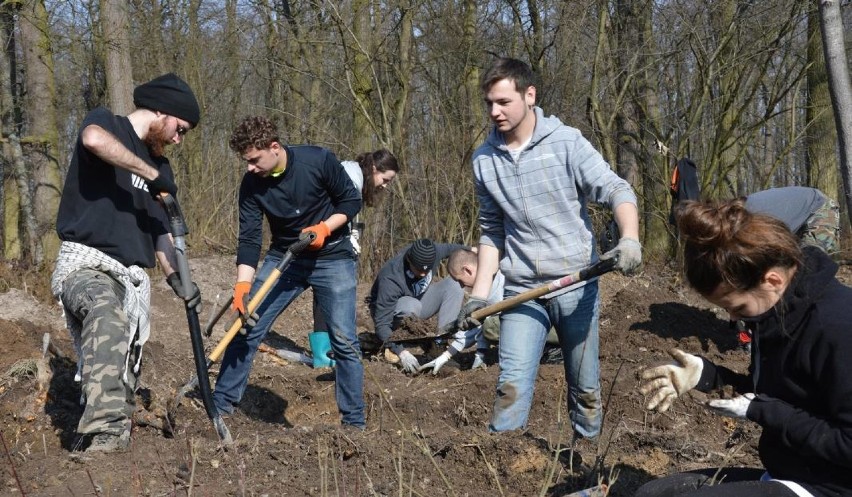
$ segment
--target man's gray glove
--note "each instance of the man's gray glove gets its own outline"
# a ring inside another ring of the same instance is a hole
[[[631,274],[641,265],[642,259],[642,247],[640,242],[634,238],[623,237],[615,247],[601,256],[601,260],[606,260],[617,256],[618,258],[615,267],[624,274]]]
[[[195,309],[197,313],[201,313],[201,295],[198,286],[193,282],[191,283],[190,295],[185,295],[184,288],[179,273],[176,271],[167,276],[167,282],[176,295],[187,302],[187,307],[191,309]]]
[[[645,407],[649,410],[656,410],[661,413],[666,411],[677,397],[694,388],[699,382],[703,368],[703,362],[700,357],[686,353],[678,349],[672,349],[668,351],[674,361],[669,364],[646,369],[641,374],[642,382],[640,386],[640,392],[644,395],[653,394]]]
[[[456,329],[464,331],[469,330],[481,326],[481,322],[471,316],[472,313],[487,306],[487,300],[475,297],[469,297],[461,309],[456,322]]]
[[[433,369],[432,374],[437,375],[439,370],[451,359],[452,355],[449,351],[444,351],[442,354],[433,360],[419,367],[417,371],[421,372],[427,369],[431,368]]]
[[[471,368],[473,370],[480,368],[484,369],[488,368],[485,362],[485,355],[486,351],[478,349],[475,353],[473,364]]]
[[[421,366],[415,356],[406,350],[403,350],[398,356],[400,360],[400,365],[404,372],[411,374],[417,373]]]
[[[748,393],[731,399],[719,399],[708,401],[705,406],[715,413],[724,416],[734,418],[746,419],[746,414],[749,407],[755,396],[753,393]]]

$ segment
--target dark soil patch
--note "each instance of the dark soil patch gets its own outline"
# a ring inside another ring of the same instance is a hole
[[[436,319],[429,319],[425,320],[413,317],[404,317],[390,335],[390,341],[417,341],[434,337],[442,333],[438,328]]]

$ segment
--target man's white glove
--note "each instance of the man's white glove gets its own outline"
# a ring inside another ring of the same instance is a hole
[[[712,400],[706,403],[706,407],[718,415],[734,418],[746,419],[746,414],[749,406],[755,397],[754,393],[748,393],[731,399],[720,399]]]
[[[433,369],[432,374],[437,375],[439,370],[450,360],[452,356],[450,352],[444,351],[443,353],[433,360],[419,367],[419,373],[427,369],[431,368]]]
[[[678,349],[672,349],[667,351],[675,361],[669,364],[646,369],[641,374],[642,383],[639,391],[644,395],[652,395],[645,407],[649,410],[656,410],[661,413],[667,411],[674,400],[679,396],[694,388],[699,382],[703,368],[703,362],[701,358],[684,352]]]
[[[400,364],[401,368],[407,373],[413,374],[419,371],[420,365],[418,361],[415,356],[406,350],[404,350],[399,354]]]
[[[617,245],[611,250],[607,252],[600,257],[601,260],[606,260],[617,256],[618,258],[615,268],[625,274],[631,274],[641,265],[642,259],[642,247],[640,242],[635,238],[622,237]]]
[[[474,370],[478,368],[486,369],[488,367],[485,363],[485,352],[483,351],[477,350],[475,354],[474,360],[471,369]]]

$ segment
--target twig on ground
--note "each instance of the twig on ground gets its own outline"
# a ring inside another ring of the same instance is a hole
[[[497,486],[499,492],[501,496],[505,495],[502,489],[496,469],[490,464],[485,454],[485,453],[479,445],[474,445],[480,453],[487,468],[491,474],[494,479]]]
[[[367,480],[369,487],[371,495],[376,496],[378,495],[375,490],[374,487],[372,480],[369,475],[367,471],[365,466],[362,465],[361,468]]]
[[[343,438],[350,442],[352,442],[349,438],[342,434],[342,436],[335,438],[336,449],[339,460],[333,459],[333,473],[336,495],[346,495],[346,477],[343,463],[344,457],[344,451],[339,439]],[[341,482],[338,482],[338,473],[339,473]],[[339,463],[339,468],[337,467],[337,463]],[[343,491],[341,493],[341,486]]]
[[[559,446],[564,434],[565,423],[562,420],[563,393],[565,392],[564,383],[560,381],[559,395],[557,413],[557,425],[559,428],[556,438],[555,444],[548,441],[549,449],[553,451],[553,457],[548,467],[546,476],[539,491],[539,496],[543,497],[547,494],[547,489],[551,486],[554,481],[557,466],[561,468],[559,461],[559,457],[564,449],[560,448]],[[569,454],[569,470],[573,475],[573,457],[574,447],[572,443]]]
[[[194,477],[196,468],[197,456],[197,448],[192,439],[188,439],[187,442],[189,447],[189,451],[191,456],[190,467],[190,473],[187,492],[187,497],[191,497],[194,483]]]
[[[93,488],[94,489],[95,495],[100,495],[101,490],[99,486],[95,484],[95,483],[91,474],[88,468],[87,467],[86,472],[86,473]]]
[[[22,496],[26,496],[22,485],[19,479],[14,463],[12,459],[4,437],[1,429],[0,431],[0,441],[2,441],[4,451],[9,461],[10,467],[17,486]]]

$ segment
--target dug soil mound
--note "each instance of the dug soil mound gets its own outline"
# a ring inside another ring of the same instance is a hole
[[[58,496],[109,495],[256,495],[540,495],[560,496],[604,482],[610,483],[609,496],[630,496],[642,482],[670,472],[723,464],[755,465],[758,426],[715,416],[703,408],[703,394],[688,394],[662,416],[643,411],[643,397],[637,390],[637,370],[670,360],[666,351],[674,346],[744,372],[750,357],[740,349],[724,315],[685,288],[674,272],[659,265],[630,278],[613,273],[601,277],[602,306],[600,327],[602,391],[605,408],[604,431],[597,445],[583,440],[571,450],[562,364],[541,365],[527,431],[493,435],[487,432],[498,368],[493,362],[486,370],[469,370],[472,353],[463,353],[436,375],[406,376],[376,353],[365,355],[368,428],[362,432],[340,428],[334,396],[333,369],[319,370],[258,352],[245,398],[237,412],[225,419],[237,443],[227,450],[221,447],[197,394],[190,393],[174,411],[173,425],[164,416],[177,390],[193,376],[194,368],[184,310],[164,281],[154,279],[152,338],[144,349],[143,372],[131,449],[121,454],[74,453],[74,429],[81,414],[79,386],[73,382],[76,357],[57,304],[38,300],[19,288],[0,294],[0,331],[5,351],[0,357],[0,427],[3,468],[1,495]],[[191,267],[204,296],[203,324],[229,295],[233,276],[232,257],[193,259]],[[311,296],[307,291],[280,317],[266,341],[275,349],[306,350],[312,325]],[[370,322],[365,305],[358,308],[358,332],[369,332]],[[225,331],[218,325],[206,345],[209,352]],[[422,363],[435,352],[412,348]],[[359,303],[370,286],[359,286]],[[53,347],[43,353],[46,333]],[[215,381],[215,365],[209,379]]]

